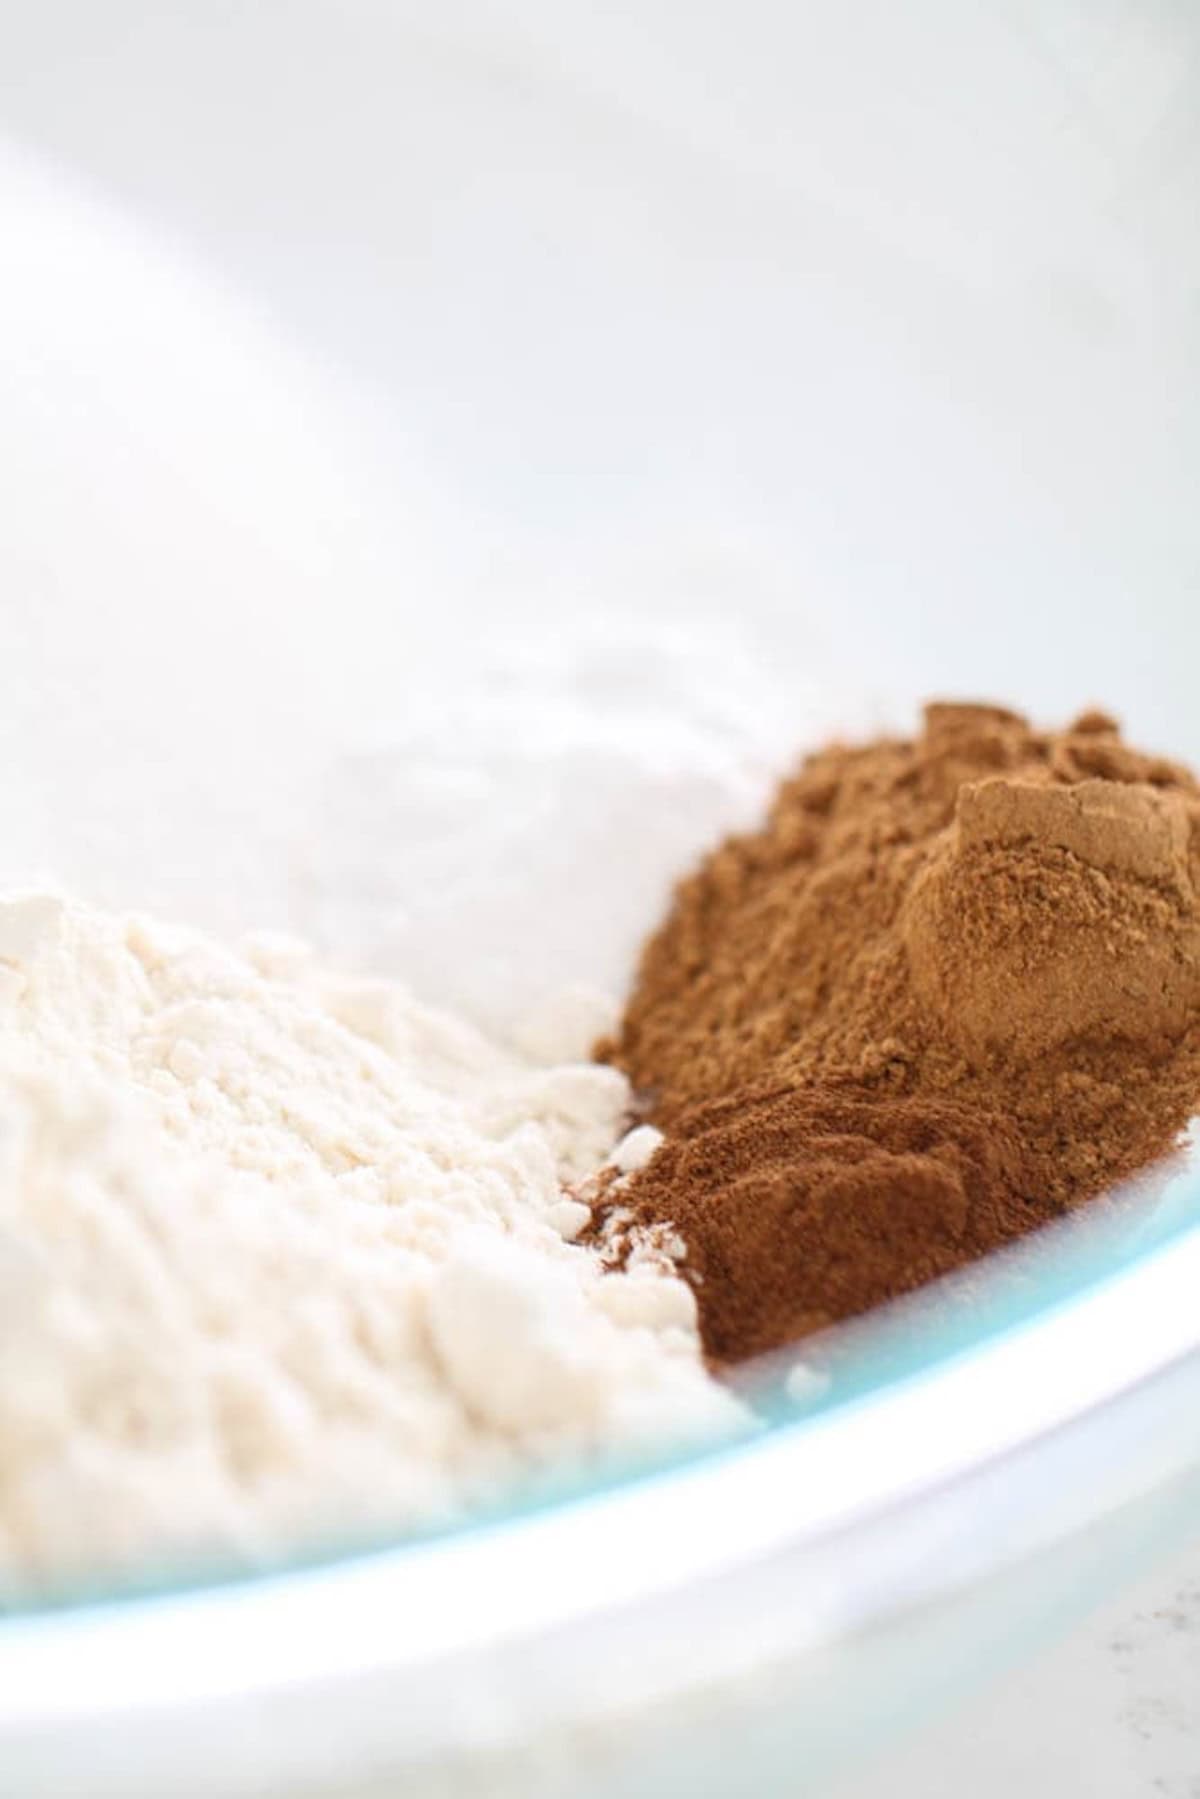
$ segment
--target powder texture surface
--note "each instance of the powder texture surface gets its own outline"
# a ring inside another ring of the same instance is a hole
[[[668,1141],[621,1197],[642,1221],[673,1224],[684,1238],[709,1352],[734,1359],[781,1343],[904,1292],[1062,1212],[1170,1152],[1200,1098],[1200,911],[1200,792],[1188,771],[1125,745],[1112,719],[1089,712],[1063,733],[1043,733],[999,707],[930,705],[921,737],[823,750],[782,785],[762,830],[727,840],[678,889],[668,918],[648,944],[619,1035],[600,1050],[625,1070]]]
[[[260,938],[236,953],[200,936],[30,893],[0,903],[0,1591],[11,1595],[199,1558],[266,1561],[301,1544],[450,1516],[525,1476],[740,1426],[741,1410],[703,1371],[691,1292],[661,1256],[614,1274],[575,1241],[589,1216],[569,1187],[602,1162],[621,1134],[629,1096],[623,1075],[573,1059],[538,1067],[384,982],[333,980],[292,940]]]

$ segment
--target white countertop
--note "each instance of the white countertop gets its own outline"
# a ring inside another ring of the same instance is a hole
[[[995,1682],[947,1718],[922,1729],[869,1770],[836,1787],[836,1799],[1009,1799],[1021,1792],[1033,1799],[1200,1799],[1200,1539],[1099,1610],[1069,1635]]]

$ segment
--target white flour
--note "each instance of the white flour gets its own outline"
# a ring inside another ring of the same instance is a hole
[[[260,939],[238,954],[198,936],[29,894],[0,904],[0,1587],[17,1592],[99,1572],[208,1555],[269,1559],[303,1540],[413,1524],[470,1505],[517,1476],[740,1425],[739,1409],[701,1367],[689,1289],[654,1265],[614,1275],[572,1241],[587,1213],[559,1184],[595,1168],[619,1137],[628,1093],[616,1072],[573,1062],[535,1067],[381,981],[333,981],[292,941]]]

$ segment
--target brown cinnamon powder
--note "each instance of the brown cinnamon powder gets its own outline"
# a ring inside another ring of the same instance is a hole
[[[669,1140],[620,1196],[641,1221],[674,1225],[686,1243],[708,1352],[730,1361],[772,1347],[912,1289],[1079,1203],[1168,1153],[1200,1100],[1200,787],[1185,769],[1129,748],[1107,716],[1089,712],[1062,734],[1043,734],[1001,707],[930,705],[921,737],[822,750],[781,787],[763,830],[724,842],[678,890],[667,920],[647,945],[619,1036],[600,1050],[627,1071]]]

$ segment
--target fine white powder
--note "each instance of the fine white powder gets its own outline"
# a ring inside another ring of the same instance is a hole
[[[690,1291],[660,1256],[616,1274],[575,1241],[588,1210],[567,1188],[601,1164],[619,1139],[629,1097],[622,1076],[573,1058],[538,1066],[382,981],[332,979],[291,939],[256,939],[234,953],[203,937],[33,893],[0,902],[0,1591],[37,1591],[70,1580],[208,1557],[267,1560],[300,1545],[451,1516],[523,1477],[743,1426],[741,1409],[703,1370]]]

